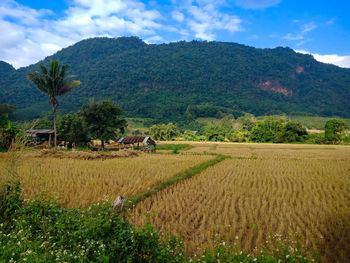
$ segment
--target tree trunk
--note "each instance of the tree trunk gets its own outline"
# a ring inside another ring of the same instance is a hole
[[[56,109],[58,105],[58,101],[54,98],[52,98],[53,110],[53,116],[54,132],[54,146],[56,150],[57,144],[57,139],[56,124]]]
[[[101,148],[104,149],[104,141],[105,140],[101,139]]]

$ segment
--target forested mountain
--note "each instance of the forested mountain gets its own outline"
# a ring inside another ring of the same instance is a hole
[[[350,117],[350,70],[318,62],[312,56],[297,53],[289,48],[259,49],[234,43],[193,41],[189,42],[184,41],[166,44],[147,44],[136,37],[122,37],[117,39],[107,38],[94,38],[81,41],[56,53],[42,61],[47,65],[53,58],[70,65],[70,72],[83,83],[64,96],[58,98],[60,103],[59,109],[63,112],[76,111],[92,97],[95,101],[106,98],[110,98],[121,106],[127,116],[153,118],[164,121],[169,120],[176,121],[188,117],[212,117],[218,114],[232,113],[238,116],[242,111],[260,115],[284,112],[305,112],[325,116]],[[33,65],[16,70],[6,62],[0,62],[0,103],[13,103],[17,105],[17,118],[24,119],[38,117],[44,111],[49,111],[48,98],[37,90],[26,78],[26,73],[38,70],[38,64]]]

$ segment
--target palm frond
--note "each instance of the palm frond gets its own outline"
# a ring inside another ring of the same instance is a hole
[[[39,66],[44,76],[45,75],[47,74],[47,69],[44,65],[44,64],[41,63]]]
[[[43,77],[39,72],[32,72],[27,75],[28,80],[29,80],[35,84],[38,89],[42,92],[47,94],[49,93],[48,90],[45,79]]]
[[[32,72],[27,75],[28,80],[34,83],[39,90],[47,94],[52,98],[62,95],[66,93],[76,86],[80,85],[80,81],[73,81],[71,77],[66,77],[67,71],[70,65],[65,64],[61,66],[58,60],[51,60],[49,70],[42,64],[39,65],[41,73],[37,72]]]
[[[79,81],[72,81],[68,83],[63,86],[59,91],[58,95],[62,95],[68,92],[75,87],[81,84],[81,82]]]

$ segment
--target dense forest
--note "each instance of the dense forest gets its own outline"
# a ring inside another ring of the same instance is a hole
[[[229,113],[239,118],[245,111],[256,115],[302,112],[325,116],[350,117],[350,70],[318,62],[310,55],[299,54],[289,48],[259,49],[234,43],[197,41],[188,42],[184,41],[166,44],[147,44],[137,37],[122,37],[118,38],[95,38],[84,40],[64,49],[36,64],[16,70],[11,65],[0,61],[0,103],[17,104],[16,116],[18,120],[33,119],[50,110],[47,97],[39,92],[26,78],[27,73],[38,70],[38,64],[42,62],[47,66],[50,60],[56,59],[71,66],[68,72],[83,83],[67,94],[59,98],[61,113],[76,111],[91,98],[97,101],[107,98],[111,99],[121,106],[125,116],[157,119],[160,122],[181,120],[202,117],[220,117]]]

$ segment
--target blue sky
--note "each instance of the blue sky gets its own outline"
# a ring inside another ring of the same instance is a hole
[[[54,53],[63,48],[89,37],[103,36],[115,37],[136,35],[148,43],[165,43],[183,40],[201,40],[235,42],[261,48],[273,48],[277,46],[287,46],[297,51],[313,54],[316,59],[320,61],[350,68],[350,0],[230,0],[166,0],[162,1],[132,0],[57,0],[53,1],[23,0],[0,0],[0,27],[2,32],[0,36],[0,59],[12,64],[16,68],[34,63]]]

